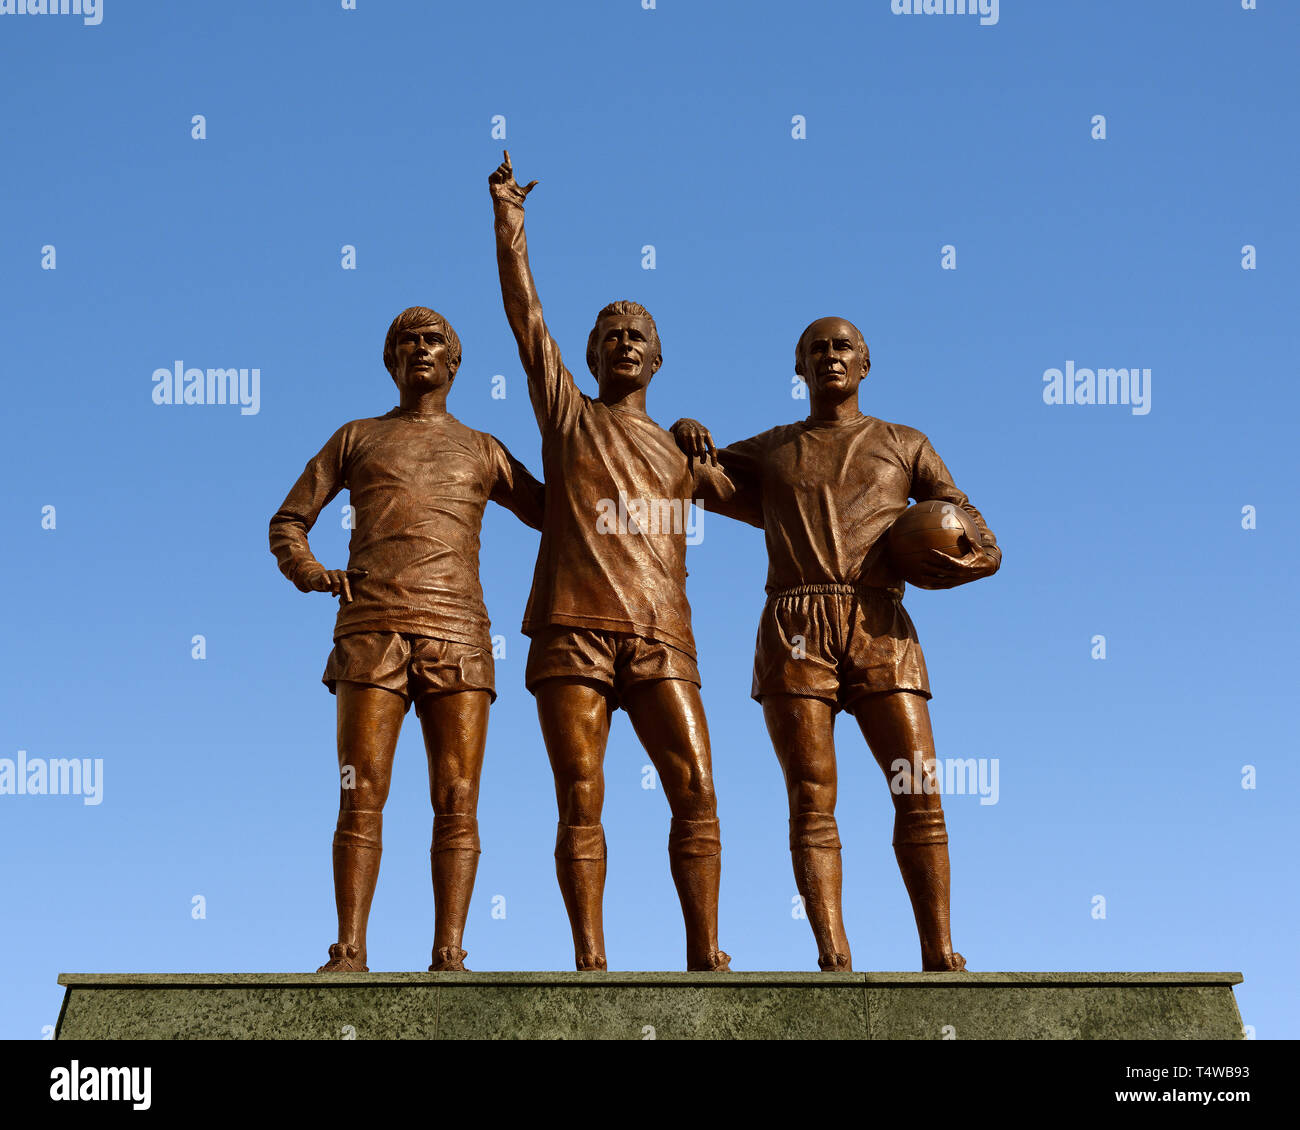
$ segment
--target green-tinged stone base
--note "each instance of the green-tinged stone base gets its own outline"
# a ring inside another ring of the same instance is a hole
[[[58,980],[67,990],[57,1032],[58,1039],[827,1039],[1242,1039],[1244,1031],[1231,987],[1243,980],[1239,973],[633,973],[63,974]]]

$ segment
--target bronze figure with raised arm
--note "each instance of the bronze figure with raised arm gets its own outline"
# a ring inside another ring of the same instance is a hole
[[[555,851],[557,876],[569,918],[578,970],[607,969],[602,913],[607,851],[602,821],[605,752],[613,712],[623,707],[663,784],[671,811],[668,856],[685,921],[687,969],[727,970],[730,958],[718,947],[717,922],[721,850],[709,744],[685,585],[690,500],[725,497],[731,485],[713,466],[693,468],[669,434],[646,413],[646,389],[663,360],[655,322],[643,306],[614,301],[599,312],[586,344],[586,361],[599,386],[594,398],[579,391],[545,322],[530,268],[524,233],[524,201],[537,182],[519,187],[508,155],[488,180],[494,205],[498,268],[505,311],[517,342],[541,436],[547,491],[541,543],[523,629],[531,638],[525,682],[536,698],[541,729],[554,774],[559,818]]]

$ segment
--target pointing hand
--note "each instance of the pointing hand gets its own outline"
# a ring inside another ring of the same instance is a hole
[[[525,186],[519,186],[515,179],[509,153],[505,149],[503,161],[489,177],[490,191],[495,198],[503,198],[522,205],[525,198],[539,182],[534,180]]]

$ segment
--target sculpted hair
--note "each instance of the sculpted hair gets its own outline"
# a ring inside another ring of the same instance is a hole
[[[809,332],[816,323],[827,319],[825,317],[816,319],[803,330],[796,344],[795,357],[795,372],[802,375],[803,371],[802,363],[805,341]],[[867,366],[870,367],[870,351],[863,335],[856,325],[847,319],[837,316],[832,316],[844,322],[852,328],[862,348]]]
[[[436,311],[422,306],[413,306],[401,312],[391,323],[385,339],[383,354],[383,361],[386,368],[395,379],[396,346],[399,335],[406,330],[434,324],[441,325],[446,337],[450,372],[453,376],[459,367],[462,353],[460,340],[450,323]]]
[[[610,303],[600,310],[589,336],[587,345],[586,358],[590,370],[594,377],[598,375],[596,361],[596,340],[601,321],[607,316],[632,316],[645,318],[650,322],[656,355],[662,357],[661,344],[653,316],[640,303],[624,300],[619,300]]]

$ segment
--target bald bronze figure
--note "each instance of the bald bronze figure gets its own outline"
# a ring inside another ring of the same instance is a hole
[[[445,317],[426,307],[411,307],[394,319],[384,342],[383,361],[399,391],[399,405],[381,417],[351,421],[338,430],[310,462],[270,522],[270,545],[284,575],[303,592],[327,592],[340,598],[331,653],[322,680],[337,697],[337,746],[341,799],[332,852],[339,933],[320,972],[367,971],[367,921],[382,853],[382,811],[388,795],[395,749],[405,713],[413,705],[424,733],[434,819],[430,854],[435,913],[432,970],[464,971],[462,940],[480,852],[477,806],[489,711],[495,692],[490,626],[478,574],[481,520],[488,500],[504,506],[532,528],[541,528],[544,489],[495,437],[466,427],[445,406],[462,357],[459,339]],[[325,569],[311,552],[307,535],[324,507],[343,489],[349,490],[353,521],[347,569]]]
[[[663,358],[656,325],[647,310],[632,302],[613,302],[600,311],[586,343],[586,361],[599,387],[596,398],[580,392],[547,328],[528,260],[523,204],[536,183],[517,185],[508,154],[490,179],[503,304],[517,343],[541,437],[546,493],[541,542],[523,629],[531,638],[525,679],[536,700],[544,742],[553,769],[559,818],[555,851],[557,877],[571,925],[578,970],[607,969],[602,913],[606,868],[603,761],[613,713],[622,706],[659,775],[671,810],[668,855],[685,922],[687,970],[727,970],[730,958],[718,946],[717,921],[721,849],[707,728],[685,585],[686,523],[692,498],[725,498],[731,485],[716,467],[693,465],[646,410],[646,391]]]
[[[693,420],[679,420],[672,429],[683,451],[699,463],[720,463],[738,491],[719,510],[764,528],[769,560],[767,599],[760,618],[752,686],[785,778],[789,811],[789,841],[796,881],[817,945],[821,970],[851,970],[851,951],[843,924],[841,846],[835,814],[837,780],[833,721],[840,710],[852,714],[878,764],[893,784],[894,850],[918,927],[923,971],[959,971],[966,963],[951,942],[948,835],[935,773],[936,759],[928,705],[932,692],[915,628],[901,601],[905,586],[888,555],[885,535],[910,501],[942,500],[964,509],[979,533],[979,542],[961,559],[931,549],[912,582],[939,590],[995,574],[1002,558],[996,539],[921,432],[862,414],[858,388],[870,369],[870,353],[859,329],[844,318],[826,317],[809,324],[796,345],[795,369],[808,384],[811,410],[806,420],[782,425],[718,451],[707,428]]]

